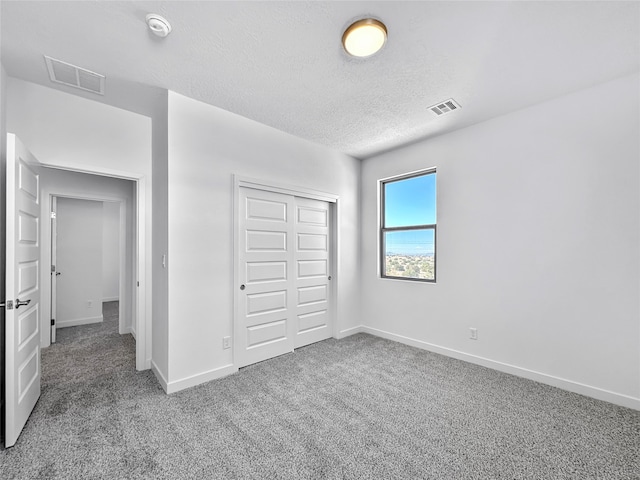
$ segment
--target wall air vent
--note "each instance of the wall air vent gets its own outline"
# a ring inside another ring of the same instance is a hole
[[[96,73],[59,60],[54,59],[45,55],[44,56],[51,81],[98,94],[104,95],[105,87],[105,76]]]
[[[437,104],[430,107],[429,108],[432,112],[439,116],[453,111],[461,108],[459,104],[452,99],[449,99]]]

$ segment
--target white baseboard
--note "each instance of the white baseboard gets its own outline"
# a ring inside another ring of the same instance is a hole
[[[113,297],[107,297],[102,299],[102,302],[106,302],[119,301],[119,297],[117,296]]]
[[[237,372],[239,370],[233,365],[227,365],[212,370],[174,381],[168,382],[165,391],[169,394],[207,382],[224,377]]]
[[[152,371],[161,385],[166,394],[167,393],[168,387],[168,383],[165,377],[159,369],[155,362],[151,359],[150,366]]]
[[[452,349],[440,346],[366,326],[360,327],[362,332],[440,354],[517,376],[522,377],[569,391],[629,408],[640,410],[640,399],[576,382],[558,377],[504,363],[473,355]]]
[[[63,328],[67,327],[83,325],[103,322],[103,315],[98,316],[82,318],[67,320],[59,321],[61,320],[56,320],[56,328]]]
[[[361,325],[354,327],[343,330],[339,332],[336,338],[340,339],[359,333],[363,332],[363,327],[364,326]]]

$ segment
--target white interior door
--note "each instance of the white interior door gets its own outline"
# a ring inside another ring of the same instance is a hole
[[[330,296],[330,212],[328,202],[295,197],[295,262],[296,304],[294,322],[294,347],[296,348],[330,338],[331,334],[330,322],[331,314],[329,306]]]
[[[57,308],[57,278],[60,274],[57,270],[57,222],[56,218],[57,206],[57,197],[53,196],[51,204],[51,283],[51,326],[50,339],[51,343],[56,343],[56,328]]]
[[[40,190],[38,162],[13,134],[8,134],[7,138],[6,267],[6,375],[5,447],[14,445],[40,395],[40,334],[39,327],[40,293],[39,289],[40,251],[39,239],[40,233]]]
[[[290,322],[291,313],[295,307],[290,289],[290,281],[293,277],[293,197],[264,191],[240,188],[239,230],[239,270],[238,275],[240,292],[238,310],[239,324],[237,341],[238,351],[238,366],[241,367],[293,351],[294,345]]]

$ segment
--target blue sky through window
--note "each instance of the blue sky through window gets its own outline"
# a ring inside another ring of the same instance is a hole
[[[431,173],[385,184],[385,228],[436,224],[436,173]],[[430,256],[435,254],[435,233],[433,229],[425,230],[416,230],[385,232],[384,242],[386,255],[407,255]]]
[[[418,225],[436,224],[436,174],[432,173],[403,180],[385,183],[385,228]]]

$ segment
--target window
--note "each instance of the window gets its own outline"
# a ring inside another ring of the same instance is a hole
[[[381,227],[380,231],[381,259],[381,276],[387,278],[399,278],[418,281],[435,282],[436,276],[436,174],[435,169],[387,180],[381,182]]]

